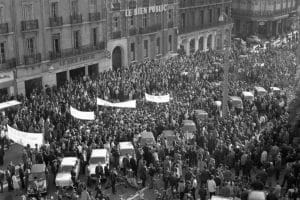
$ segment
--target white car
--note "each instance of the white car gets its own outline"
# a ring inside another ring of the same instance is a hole
[[[57,174],[55,179],[55,183],[57,187],[69,187],[73,185],[73,183],[71,177],[71,172],[73,167],[75,167],[76,175],[76,180],[78,179],[80,168],[80,163],[78,158],[74,157],[66,157],[62,159],[59,169],[58,174]]]
[[[88,174],[90,175],[87,177],[92,179],[96,177],[95,170],[98,164],[101,163],[99,164],[103,167],[103,171],[106,165],[107,166],[109,167],[109,163],[110,159],[109,153],[107,149],[93,149],[91,155],[89,162],[88,169]]]
[[[123,158],[128,155],[129,155],[129,159],[130,158],[135,156],[135,150],[133,145],[132,142],[119,142],[118,148],[119,150],[120,155],[119,159],[119,163],[121,168],[123,167]]]

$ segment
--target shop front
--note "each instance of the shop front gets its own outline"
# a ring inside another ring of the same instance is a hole
[[[11,96],[15,94],[15,89],[14,72],[12,71],[8,71],[10,72],[0,72],[0,97],[7,96]]]

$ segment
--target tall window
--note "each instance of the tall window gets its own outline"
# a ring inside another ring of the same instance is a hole
[[[57,34],[52,35],[53,52],[56,53],[60,53],[61,48],[60,47],[60,35],[59,33]]]
[[[92,43],[95,47],[96,46],[98,42],[97,39],[97,34],[98,36],[97,32],[98,34],[98,29],[96,28],[92,28],[92,38],[91,36],[92,40]]]
[[[147,58],[148,56],[148,40],[144,40],[144,58]]]
[[[131,55],[131,60],[134,61],[135,61],[135,43],[131,43],[130,47]]]
[[[74,31],[73,35],[74,39],[73,37],[74,41],[74,48],[76,49],[80,47],[80,31],[78,30],[76,31]]]
[[[114,32],[119,30],[119,17],[117,16],[113,18],[113,30]]]
[[[94,13],[97,12],[97,0],[89,0],[89,9],[90,13]]]
[[[169,45],[169,51],[172,51],[172,35],[169,35],[168,41]]]
[[[72,15],[77,15],[78,13],[78,0],[72,0],[71,5]]]
[[[5,63],[5,44],[6,43],[2,42],[0,44],[0,63]]]
[[[133,15],[129,17],[129,23],[131,27],[134,26],[134,16]]]
[[[185,13],[182,13],[181,16],[181,24],[182,28],[185,28],[186,24],[185,23]]]
[[[228,5],[225,9],[225,12],[227,16],[230,16],[229,9]]]
[[[216,15],[217,19],[221,16],[221,8],[217,8],[217,17]]]
[[[170,9],[168,11],[168,20],[169,22],[173,21],[173,11],[174,10]]]
[[[143,26],[144,28],[148,26],[148,15],[146,14],[144,14],[142,18],[143,18]]]
[[[24,20],[32,20],[33,18],[33,4],[24,4],[22,7],[22,16]]]
[[[4,21],[4,6],[2,5],[0,5],[0,23],[4,23],[5,19]]]
[[[161,52],[161,46],[160,42],[161,44],[159,36],[156,41],[156,46],[157,50],[156,48],[157,54],[160,54]]]
[[[33,37],[31,38],[27,38],[26,42],[27,52],[28,55],[32,55],[35,54],[35,44],[34,43],[35,41]]]
[[[213,15],[212,9],[209,9],[209,23],[212,23]]]
[[[160,24],[161,20],[161,16],[160,13],[156,13],[156,17],[155,15],[156,20],[156,24]]]
[[[200,24],[203,25],[204,23],[204,11],[202,9],[200,12]]]
[[[51,5],[51,16],[54,17],[58,17],[58,2],[52,2]]]

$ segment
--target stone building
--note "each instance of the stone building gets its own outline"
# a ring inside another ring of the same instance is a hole
[[[296,14],[296,0],[233,0],[232,7],[232,16],[234,20],[234,34],[243,37],[250,35],[257,35],[264,38],[276,37],[285,33],[293,31],[294,24],[295,24],[297,19]]]

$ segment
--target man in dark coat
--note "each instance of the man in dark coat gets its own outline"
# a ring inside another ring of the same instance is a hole
[[[131,157],[130,160],[130,164],[132,171],[133,171],[135,176],[137,176],[137,163],[134,157]]]

